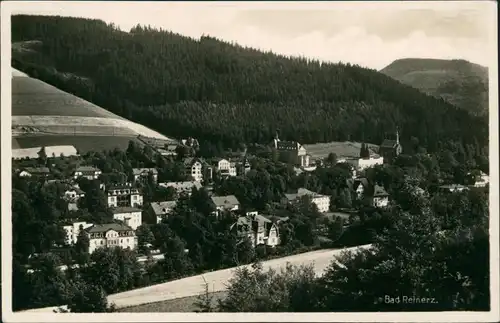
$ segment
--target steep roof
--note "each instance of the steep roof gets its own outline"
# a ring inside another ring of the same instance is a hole
[[[230,195],[226,196],[212,196],[211,199],[217,208],[218,207],[228,208],[232,207],[236,205],[240,205],[239,201],[237,199],[234,195]]]
[[[299,145],[297,142],[293,141],[277,141],[276,145],[278,150],[294,150],[299,149]]]
[[[86,229],[87,233],[104,233],[110,230],[118,231],[119,232],[128,231],[132,231],[134,230],[130,227],[124,224],[120,223],[110,223],[106,224],[96,224]]]
[[[151,205],[152,208],[154,213],[157,215],[161,215],[165,214],[167,209],[172,209],[176,206],[177,202],[175,201],[164,201],[162,202],[152,202]]]
[[[306,196],[317,197],[321,197],[324,196],[318,193],[314,192],[313,192],[307,189],[303,188],[299,188],[298,191],[297,196],[299,197]]]
[[[382,197],[389,196],[389,195],[382,186],[376,185],[374,187],[373,197]]]
[[[50,173],[50,171],[48,167],[26,167],[24,170],[30,173]]]
[[[380,144],[380,148],[395,148],[397,144],[397,141],[395,140],[385,139],[381,145]]]

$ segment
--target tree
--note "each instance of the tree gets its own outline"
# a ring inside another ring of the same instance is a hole
[[[315,274],[312,266],[306,266],[296,267],[288,263],[285,268],[278,271],[271,269],[264,271],[261,264],[256,263],[252,266],[253,268],[244,267],[235,269],[235,274],[230,280],[227,295],[224,299],[219,300],[218,310],[222,312],[277,312],[310,311],[312,304],[309,302],[314,299],[309,291],[313,290]]]
[[[213,312],[215,311],[214,306],[214,296],[209,291],[209,285],[205,280],[205,290],[203,294],[197,296],[197,299],[194,305],[195,305],[197,309],[196,312],[201,313]]]
[[[100,286],[91,284],[84,284],[78,288],[75,288],[74,293],[70,299],[68,305],[67,305],[70,312],[75,313],[89,313],[114,312],[114,306],[108,306],[107,297],[106,293]]]
[[[362,143],[360,151],[360,158],[369,158],[370,156],[370,154],[368,146],[364,143]]]
[[[154,240],[154,236],[149,226],[147,225],[142,225],[137,228],[136,233],[137,238],[138,236],[138,248],[139,252],[146,254],[150,253],[149,252],[149,248],[148,245],[152,244]]]
[[[328,154],[326,161],[329,165],[335,165],[337,162],[337,155],[334,153],[332,152]]]
[[[40,164],[45,165],[47,161],[47,155],[45,150],[45,146],[42,146],[38,153],[38,159]]]
[[[88,255],[89,247],[90,243],[89,238],[82,225],[80,225],[79,232],[77,237],[77,241],[75,245],[75,249],[77,261],[80,265],[81,264],[87,263],[88,259]]]
[[[343,220],[342,218],[337,216],[328,226],[328,238],[332,240],[332,241],[336,241],[340,238],[343,233]]]

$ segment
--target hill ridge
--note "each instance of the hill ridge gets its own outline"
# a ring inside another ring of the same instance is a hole
[[[236,148],[240,143],[268,143],[279,128],[283,139],[300,141],[305,144],[320,142],[353,140],[379,143],[399,126],[403,142],[414,137],[431,150],[438,150],[440,141],[460,141],[466,143],[487,143],[487,121],[483,118],[476,118],[448,103],[428,96],[409,86],[403,85],[382,73],[350,64],[323,63],[305,58],[291,58],[236,45],[206,36],[196,40],[169,32],[137,25],[128,34],[100,21],[74,18],[31,16],[13,16],[13,41],[40,41],[36,51],[13,52],[13,63],[25,72],[39,75],[45,80],[63,89],[106,107],[116,114],[127,117],[169,136],[178,137],[193,136],[205,142],[209,148],[207,154],[218,147]],[[89,83],[64,80],[56,71],[80,76],[93,81]]]

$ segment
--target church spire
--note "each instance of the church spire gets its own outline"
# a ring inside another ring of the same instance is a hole
[[[396,131],[396,142],[399,146],[399,130],[397,126]]]

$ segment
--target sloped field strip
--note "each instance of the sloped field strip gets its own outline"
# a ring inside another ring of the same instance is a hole
[[[61,90],[53,86],[36,79],[28,77],[12,77],[12,115],[46,115],[77,116],[100,117],[120,119],[125,119],[92,103]]]
[[[96,135],[126,135],[124,136],[139,135],[166,140],[171,139],[146,127],[124,119],[118,119],[95,117],[61,116],[53,116],[38,115],[34,116],[12,116],[12,127],[18,127],[22,126],[31,127],[50,133],[61,134],[84,134],[86,133]],[[18,136],[20,134],[16,133],[12,135]]]
[[[137,289],[108,296],[108,302],[113,303],[119,308],[123,308],[145,304],[166,301],[180,298],[196,296],[202,294],[205,290],[205,284],[208,284],[210,292],[222,292],[226,290],[228,282],[234,274],[235,267],[221,270],[210,272],[165,283]],[[314,265],[316,275],[321,276],[325,270],[336,257],[341,255],[344,251],[355,251],[361,249],[369,249],[372,245],[364,245],[362,246],[340,249],[335,249],[321,250],[265,261],[262,264],[265,270],[271,268],[275,270],[279,270],[286,267],[287,263],[298,266],[301,265]],[[41,312],[51,312],[58,307],[49,307],[45,308],[22,311],[26,313]]]
[[[91,151],[96,151],[111,150],[117,148],[121,150],[126,150],[130,140],[134,141],[141,146],[144,144],[138,140],[136,136],[112,136],[72,135],[34,135],[31,136],[12,138],[12,149],[21,148],[21,149],[36,148],[39,150],[40,147],[58,146],[65,145],[73,146],[78,150],[81,155]]]

